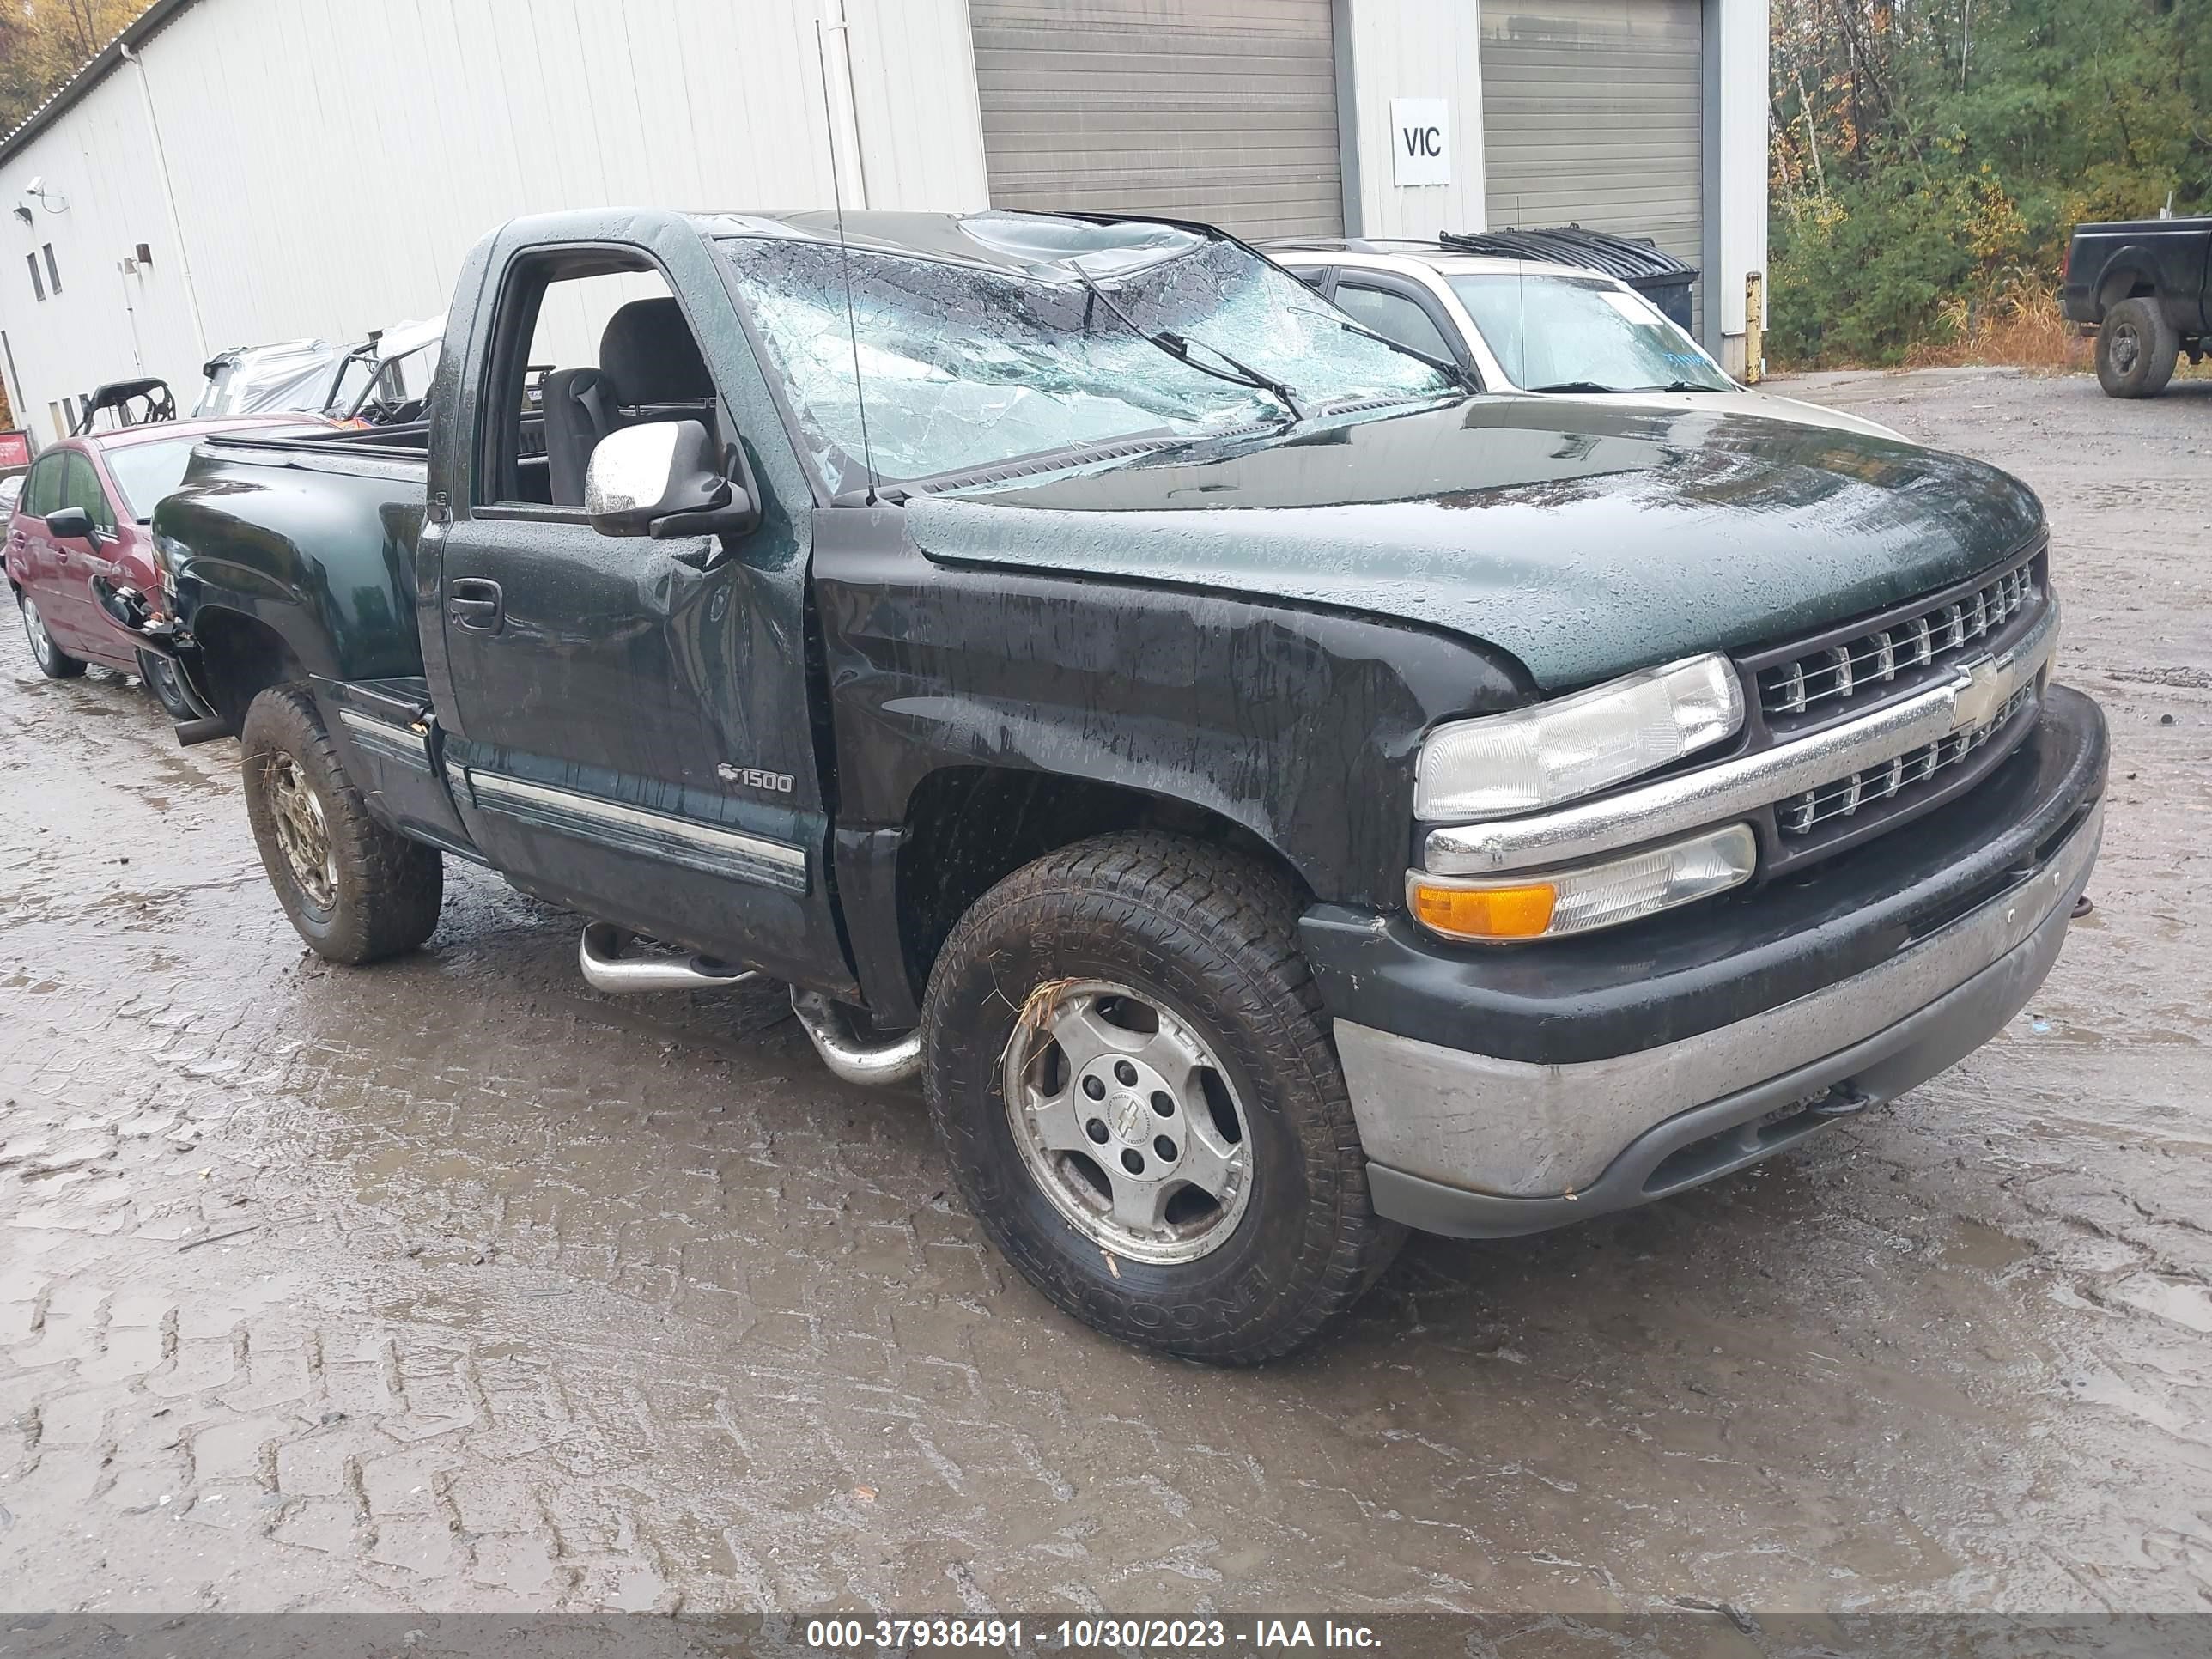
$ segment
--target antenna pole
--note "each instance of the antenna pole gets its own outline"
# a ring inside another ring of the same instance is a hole
[[[832,182],[833,199],[843,277],[864,465],[868,475],[867,505],[878,503],[878,477],[873,464],[866,416],[849,250],[842,213],[842,188],[837,160],[839,146],[832,108],[827,67],[826,33],[845,30],[850,26],[846,21],[827,26],[817,18],[817,59],[821,79]]]

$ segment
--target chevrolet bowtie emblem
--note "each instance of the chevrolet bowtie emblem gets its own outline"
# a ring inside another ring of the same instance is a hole
[[[1984,656],[1963,668],[1963,678],[1958,684],[1951,728],[1954,732],[1983,726],[1995,717],[2008,696],[1998,665],[1993,658]]]

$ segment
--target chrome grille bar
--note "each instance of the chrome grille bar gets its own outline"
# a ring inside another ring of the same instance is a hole
[[[1824,822],[1854,816],[1862,809],[1889,799],[1968,757],[2038,698],[2038,688],[2033,681],[2014,690],[1990,720],[1945,736],[1884,764],[1863,769],[1777,804],[1778,825],[1784,836],[1801,836]]]
[[[1922,752],[1965,730],[2002,718],[2002,706],[2024,687],[2032,690],[2056,651],[2060,609],[2053,598],[2027,632],[1999,656],[1944,665],[1940,679],[1853,720],[1729,759],[1537,815],[1432,829],[1425,838],[1424,866],[1431,873],[1474,875],[1540,867],[1687,832],[1800,797],[1896,762],[1899,788],[1917,779],[1933,757]]]
[[[1799,716],[1818,707],[1893,684],[1900,674],[1932,666],[1939,658],[1960,652],[1999,629],[2037,596],[2031,560],[2024,560],[1976,590],[1970,599],[1941,606],[1836,646],[1763,670],[1758,678],[1761,708],[1770,716]]]

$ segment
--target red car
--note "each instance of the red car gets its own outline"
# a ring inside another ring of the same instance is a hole
[[[198,716],[167,660],[137,650],[133,638],[98,607],[90,586],[94,575],[142,592],[157,611],[163,602],[146,524],[157,503],[181,482],[194,444],[208,433],[249,427],[299,425],[301,416],[159,422],[70,438],[42,451],[25,479],[8,526],[4,565],[37,665],[49,678],[72,678],[91,663],[140,677],[170,713],[180,720]]]

